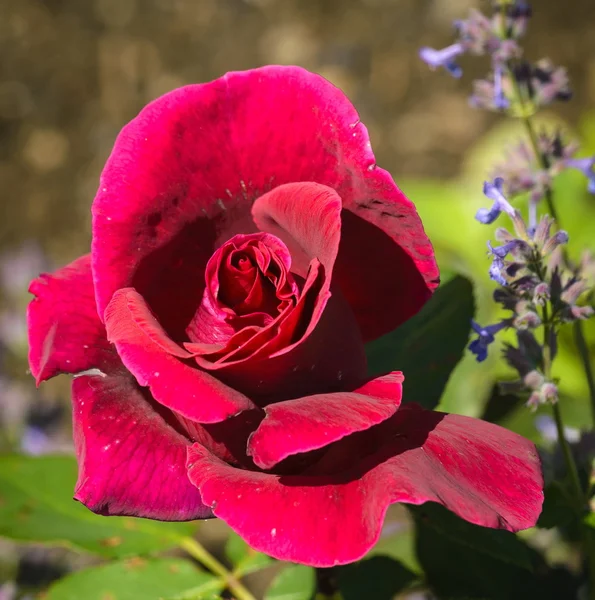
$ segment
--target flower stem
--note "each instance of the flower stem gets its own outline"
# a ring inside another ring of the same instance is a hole
[[[190,537],[185,537],[179,544],[181,548],[214,574],[218,576],[232,593],[237,600],[257,600],[244,585],[221,563],[213,556],[196,540]]]
[[[592,367],[589,351],[584,334],[581,320],[574,323],[574,332],[575,342],[585,373],[589,389],[589,393],[591,402],[591,413],[593,422],[595,426],[595,379]]]
[[[552,406],[557,432],[558,442],[562,452],[572,488],[572,499],[583,541],[583,549],[585,558],[587,562],[587,572],[589,577],[590,599],[595,600],[595,538],[590,527],[584,523],[584,518],[588,511],[587,497],[580,480],[578,469],[569,444],[565,436],[563,420],[559,404],[555,402]],[[552,379],[552,354],[550,328],[547,306],[544,306],[543,313],[544,333],[543,356],[543,373],[547,381]]]

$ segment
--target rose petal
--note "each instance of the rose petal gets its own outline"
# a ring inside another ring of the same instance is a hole
[[[310,292],[304,298],[306,306],[299,305],[280,326],[277,336],[253,348],[253,353],[248,359],[214,367],[203,362],[200,356],[195,357],[198,363],[209,369],[217,368],[216,376],[232,388],[242,391],[260,405],[318,393],[332,392],[355,387],[365,379],[367,371],[365,352],[360,333],[351,310],[337,289],[330,298],[318,294],[325,273],[318,271]],[[300,324],[306,331],[296,328],[293,319],[298,314],[311,315],[309,320]],[[289,338],[293,334],[301,341],[279,348],[281,340]]]
[[[543,499],[540,461],[534,445],[520,436],[495,425],[466,417],[426,411],[414,405],[407,405],[388,421],[337,443],[337,447],[351,439],[376,438],[377,451],[359,461],[350,456],[351,467],[338,474],[280,476],[233,468],[218,459],[202,446],[195,444],[188,451],[189,478],[201,491],[204,502],[212,507],[214,514],[224,520],[254,548],[280,559],[323,567],[351,562],[362,558],[377,541],[388,505],[395,502],[421,504],[427,501],[439,502],[463,518],[478,525],[515,531],[533,526],[539,516]]]
[[[438,273],[433,253],[412,203],[406,199],[386,172],[376,167],[367,132],[345,95],[323,78],[296,67],[273,66],[239,73],[230,73],[212,83],[182,87],[152,102],[121,132],[102,175],[99,191],[93,206],[93,268],[100,316],[118,288],[136,287],[175,339],[189,322],[205,288],[199,276],[215,248],[234,234],[255,231],[250,215],[251,203],[268,191],[284,183],[311,181],[334,188],[343,201],[344,240],[339,251],[334,277],[353,308],[366,340],[387,332],[420,308],[437,284]],[[360,244],[367,253],[356,261],[351,255]]]
[[[217,298],[221,282],[219,280],[222,261],[229,253],[231,249],[240,248],[250,243],[260,242],[265,245],[268,251],[275,254],[280,268],[288,271],[291,265],[291,257],[288,250],[281,240],[269,234],[259,233],[245,235],[241,234],[236,235],[219,248],[215,252],[206,265],[204,277],[207,283],[204,295],[200,304],[187,329],[192,344],[217,346],[217,351],[224,349],[226,344],[235,332],[234,326],[226,320],[232,312],[231,308],[222,307]],[[280,281],[288,291],[297,293],[297,287],[294,281],[288,282],[284,275]]]
[[[76,373],[94,368],[105,370],[106,365],[119,362],[113,349],[107,341],[104,327],[97,315],[92,281],[90,255],[86,255],[50,275],[45,273],[31,282],[29,290],[35,297],[29,305],[27,315],[29,342],[29,362],[31,370],[38,384],[61,373]]]
[[[72,387],[75,447],[79,463],[79,475],[74,497],[96,513],[104,515],[127,515],[169,521],[201,519],[212,516],[211,510],[202,503],[200,493],[189,481],[185,467],[187,440],[172,428],[142,394],[132,377],[123,372],[104,376],[81,376],[74,379]]]
[[[428,241],[414,206],[397,187],[388,172],[376,166],[368,134],[355,109],[343,92],[321,77],[295,67],[267,67],[251,71],[229,74],[230,88],[241,101],[230,107],[236,141],[250,140],[250,146],[240,154],[240,168],[249,198],[252,190],[266,190],[293,181],[312,181],[334,188],[343,201],[342,243],[335,267],[334,279],[353,308],[365,340],[373,339],[391,330],[417,312],[437,286],[439,275],[431,245]],[[347,219],[350,227],[345,229]]]
[[[540,458],[533,443],[519,435],[499,426],[478,419],[457,415],[439,413],[422,409],[416,405],[410,405],[401,417],[407,420],[398,427],[404,431],[404,444],[411,431],[411,442],[425,436],[420,446],[399,454],[386,462],[385,481],[392,482],[392,501],[419,504],[428,501],[439,502],[464,519],[478,525],[515,531],[534,526],[540,513],[543,500],[543,481]]]
[[[342,234],[338,257],[335,265],[333,281],[339,286],[357,318],[364,340],[368,342],[391,331],[417,313],[438,285],[439,277],[430,245],[425,248],[428,254],[424,262],[421,248],[416,250],[419,260],[413,260],[403,247],[396,245],[394,241],[414,244],[414,237],[421,235],[414,228],[400,233],[400,224],[404,227],[407,220],[397,210],[381,204],[371,204],[368,213],[370,222],[360,218],[365,208],[360,208],[358,215],[346,209],[342,214]],[[376,225],[371,222],[375,217],[376,211],[380,211],[384,221]],[[387,232],[392,223],[392,232],[390,238]],[[389,174],[384,172],[388,180],[392,181]],[[378,176],[383,169],[376,169]]]
[[[122,361],[141,386],[149,386],[153,397],[162,405],[187,418],[200,423],[212,423],[221,421],[242,411],[252,409],[254,405],[249,398],[222,383],[207,373],[184,363],[180,358],[189,358],[190,354],[170,340],[151,314],[142,297],[133,289],[122,289],[115,294],[105,313],[105,319],[108,338],[115,346]]]
[[[352,392],[340,392],[329,394],[319,394],[269,405],[265,409],[266,417],[249,439],[247,454],[252,456],[256,465],[264,469],[269,469],[290,455],[307,452],[324,447],[350,434],[367,429],[384,421],[396,413],[401,400],[403,375],[397,372],[377,378]]]
[[[281,239],[289,249],[292,260],[292,270],[305,279],[312,259],[317,259],[322,263],[329,279],[329,284],[337,254],[341,235],[341,199],[333,189],[320,184],[308,182],[309,183],[292,183],[279,186],[257,199],[252,208],[252,214],[255,222],[259,229],[275,235]]]

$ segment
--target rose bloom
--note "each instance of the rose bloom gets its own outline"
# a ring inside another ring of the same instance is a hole
[[[542,477],[536,449],[528,440],[493,424],[401,404],[403,375],[396,371],[371,380],[367,373],[364,344],[396,328],[420,309],[439,282],[434,255],[413,204],[399,190],[388,173],[376,166],[366,129],[342,92],[320,77],[297,67],[270,67],[228,74],[211,83],[182,87],[152,102],[121,132],[103,172],[93,207],[92,252],[53,274],[40,276],[29,287],[35,297],[28,311],[31,370],[39,383],[60,373],[71,373],[75,448],[80,469],[74,497],[99,515],[129,515],[167,521],[220,517],[254,548],[281,559],[319,566],[347,563],[361,558],[377,541],[389,504],[439,502],[471,523],[514,531],[534,525],[542,505]]]

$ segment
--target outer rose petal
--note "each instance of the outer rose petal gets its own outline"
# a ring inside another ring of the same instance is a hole
[[[287,184],[277,187],[257,199],[252,208],[252,215],[259,229],[275,235],[284,241],[290,252],[292,261],[292,270],[305,279],[311,260],[318,259],[322,264],[330,280],[338,251],[341,234],[341,199],[333,189],[319,184],[309,182]]]
[[[29,290],[35,297],[29,305],[27,314],[29,341],[29,362],[31,370],[38,384],[61,373],[76,373],[93,368],[104,369],[107,365],[119,361],[106,338],[104,328],[97,315],[92,280],[90,255],[85,255],[51,275],[43,274],[30,284]]]
[[[212,516],[211,510],[202,503],[200,493],[189,481],[185,467],[187,440],[172,428],[142,394],[132,377],[123,371],[106,376],[81,376],[74,379],[72,387],[75,447],[79,463],[79,475],[74,497],[94,512],[105,515],[127,515],[169,521],[193,520]]]
[[[175,329],[177,335],[188,324],[205,288],[198,276],[215,248],[234,234],[255,231],[250,215],[251,205],[259,196],[284,183],[311,181],[334,188],[343,200],[343,235],[334,277],[352,307],[366,340],[391,330],[421,308],[438,282],[438,272],[431,247],[412,203],[405,198],[387,172],[376,167],[366,130],[346,96],[325,79],[299,68],[274,66],[226,75],[212,83],[182,87],[152,102],[121,132],[104,170],[93,208],[93,268],[100,316],[117,289],[133,286],[146,298],[168,331]]]
[[[395,502],[421,504],[427,501],[439,502],[463,518],[478,525],[515,531],[533,526],[539,516],[543,499],[540,462],[534,445],[520,436],[490,423],[456,415],[445,415],[410,405],[404,407],[389,421],[352,437],[372,438],[382,435],[384,440],[376,440],[377,450],[347,470],[333,475],[282,476],[236,469],[219,460],[199,444],[192,445],[188,453],[189,478],[200,489],[204,501],[254,548],[281,559],[323,567],[359,560],[377,541],[388,505]]]
[[[340,392],[329,394],[320,394],[273,404],[265,408],[266,417],[251,436],[248,443],[248,454],[253,457],[255,464],[264,469],[269,469],[290,455],[307,452],[324,447],[350,434],[367,429],[384,421],[396,413],[401,401],[403,375],[396,372],[378,378],[351,392]]]
[[[152,395],[160,404],[189,419],[201,423],[214,423],[255,407],[251,400],[239,392],[227,386],[207,373],[184,363],[179,358],[190,358],[190,354],[169,339],[151,314],[142,297],[133,289],[122,289],[115,294],[105,313],[105,317],[108,339],[115,345],[123,363],[142,386],[149,386]]]

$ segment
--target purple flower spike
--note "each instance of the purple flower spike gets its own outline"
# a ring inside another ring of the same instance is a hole
[[[424,47],[420,49],[419,54],[420,58],[433,69],[441,67],[445,68],[453,77],[458,78],[462,77],[462,68],[454,60],[465,51],[463,47],[460,43],[456,43],[441,50],[437,50],[429,47]]]
[[[471,323],[473,331],[479,336],[469,344],[469,350],[476,355],[477,362],[483,362],[487,357],[489,345],[495,341],[495,334],[509,325],[509,321],[503,321],[499,323],[484,327],[481,327],[476,321],[472,320]]]
[[[502,177],[496,177],[493,182],[485,182],[483,191],[484,195],[493,201],[493,205],[490,209],[482,208],[477,211],[475,218],[480,222],[484,224],[492,224],[502,211],[506,212],[509,216],[514,217],[516,212],[502,193],[504,181]]]
[[[565,164],[569,167],[578,169],[588,178],[588,184],[587,188],[589,193],[595,194],[595,156],[590,157],[579,159],[567,159]]]

